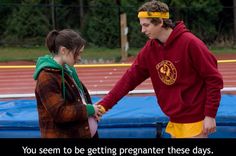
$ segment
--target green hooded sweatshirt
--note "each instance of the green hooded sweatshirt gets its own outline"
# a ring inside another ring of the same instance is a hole
[[[62,78],[63,92],[63,97],[65,100],[65,93],[66,89],[64,81],[64,72],[68,73],[74,80],[75,81],[78,88],[84,93],[82,85],[79,79],[75,68],[66,64],[65,65],[64,67],[56,62],[51,55],[44,55],[46,56],[39,57],[36,64],[36,68],[34,73],[33,76],[34,80],[37,80],[38,77],[43,68],[50,68],[57,69],[61,70],[62,74]],[[87,112],[89,116],[94,115],[95,111],[93,106],[90,104],[86,104]]]

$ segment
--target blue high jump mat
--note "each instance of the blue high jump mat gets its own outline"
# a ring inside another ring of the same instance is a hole
[[[155,96],[126,96],[121,100],[110,110],[104,115],[99,123],[98,133],[100,138],[166,138],[171,137],[165,133],[165,129],[168,119],[165,115],[161,110],[157,103]],[[0,138],[40,138],[40,135],[38,123],[38,117],[36,105],[36,101],[34,100],[22,100],[0,101]],[[217,132],[209,136],[211,138],[236,138],[236,96],[230,95],[222,95],[222,99],[217,115],[216,119],[217,125]],[[95,102],[101,98],[93,96],[91,101]]]

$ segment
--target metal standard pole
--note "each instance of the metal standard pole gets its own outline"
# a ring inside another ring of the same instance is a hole
[[[121,14],[120,15],[120,29],[121,45],[121,61],[126,61],[128,56],[128,43],[127,36],[128,32],[127,21],[126,15],[127,14],[123,13]]]

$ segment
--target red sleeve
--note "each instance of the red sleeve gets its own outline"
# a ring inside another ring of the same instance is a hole
[[[205,116],[209,116],[215,118],[220,103],[221,97],[221,90],[223,87],[223,79],[221,74],[219,73],[217,65],[217,60],[213,54],[211,53],[203,42],[199,40],[193,40],[190,45],[190,53],[194,67],[199,74],[204,80],[206,84],[207,89],[207,93],[205,107]]]
[[[121,78],[115,85],[112,89],[99,103],[101,105],[107,110],[111,108],[123,97],[129,93],[129,91],[131,91],[136,88],[136,87],[150,76],[150,75],[147,68],[146,67],[145,62],[145,58],[144,54],[145,52],[145,48],[143,48],[137,56],[136,60],[134,62],[131,67],[127,70]]]

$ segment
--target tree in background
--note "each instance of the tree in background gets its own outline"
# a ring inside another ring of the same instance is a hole
[[[92,0],[90,1],[89,2],[89,6],[87,14],[85,17],[84,21],[85,21],[83,30],[85,37],[89,43],[93,45],[111,48],[114,48],[119,46],[119,14],[118,7],[115,3],[114,1],[102,0]]]
[[[125,0],[121,0],[117,1],[117,0],[112,1],[102,0],[93,0],[89,2],[89,9],[85,18],[85,22],[83,32],[88,40],[93,45],[104,47],[115,48],[119,47],[120,43],[120,38],[119,40],[120,32],[120,21],[119,19],[120,13],[127,13],[128,34],[128,38],[130,47],[142,47],[145,43],[147,39],[140,31],[140,25],[137,16],[137,8],[146,0],[128,0],[130,1]]]
[[[49,31],[50,27],[49,21],[43,13],[44,11],[40,9],[38,5],[36,4],[39,4],[39,0],[33,0],[35,1],[29,0],[25,0],[21,2],[21,5],[18,5],[13,11],[11,15],[8,19],[6,24],[6,28],[4,34],[4,38],[5,42],[12,44],[21,44],[25,42],[29,45],[38,45],[38,44],[42,45],[44,42],[44,38],[48,31]]]
[[[56,20],[57,29],[71,28],[82,31],[80,30],[82,29],[84,22],[84,17],[86,14],[88,10],[88,0],[59,0],[55,1]]]
[[[139,48],[143,46],[147,39],[140,31],[141,28],[137,16],[137,11],[140,5],[147,1],[147,0],[54,0],[54,3],[50,0],[0,0],[0,13],[2,18],[0,20],[0,44],[8,44],[15,43],[19,45],[26,44],[44,44],[43,39],[49,30],[53,29],[53,24],[58,29],[71,28],[77,30],[79,30],[89,43],[89,44],[101,47],[114,48],[120,47],[119,13],[123,12],[127,14],[128,34],[128,38],[130,47],[135,47]],[[233,18],[233,1],[214,0],[162,0],[169,5],[171,18],[175,20],[184,20],[189,29],[209,45],[222,38],[224,39],[227,35],[231,39],[234,33]],[[54,5],[55,15],[52,16],[52,4]],[[120,5],[116,4],[119,1]]]
[[[12,12],[12,9],[10,9],[14,6],[10,6],[7,4],[16,3],[20,0],[1,0],[0,5],[0,13],[1,17],[0,20],[0,36],[2,36],[6,28],[7,19],[9,18],[9,14],[10,16]],[[2,42],[4,41],[0,40],[0,45],[1,43],[3,44]]]
[[[171,19],[172,17],[176,20],[184,20],[184,21],[189,29],[200,38],[204,41],[210,44],[214,42],[217,36],[218,30],[217,31],[218,17],[220,12],[223,8],[219,0],[196,0],[192,1],[186,0],[169,0],[169,6],[171,6]]]
[[[141,32],[141,28],[138,17],[137,18],[138,8],[146,1],[144,0],[138,0],[140,1],[134,0],[130,0],[128,1],[124,0],[122,1],[121,2],[121,12],[125,12],[127,15],[127,22],[129,30],[128,33],[128,38],[130,46],[131,47],[135,47],[139,48],[143,47],[147,39],[146,35],[142,34]]]
[[[236,0],[233,0],[233,5],[234,9],[233,10],[234,14],[233,12],[234,16],[233,15],[234,19],[233,17],[234,21],[234,44],[236,44]]]

